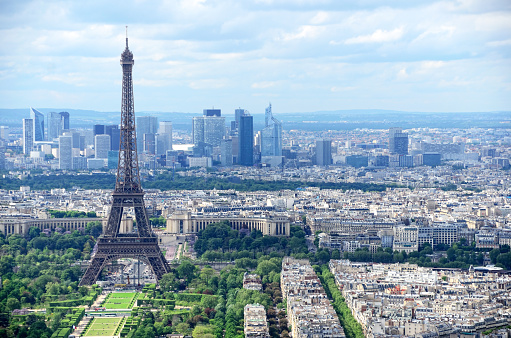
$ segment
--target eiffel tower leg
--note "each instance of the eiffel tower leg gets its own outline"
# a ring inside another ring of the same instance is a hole
[[[91,263],[87,269],[87,270],[83,276],[79,284],[79,286],[88,285],[93,285],[97,280],[101,272],[106,264],[106,258],[101,256],[96,255],[92,260]]]
[[[154,255],[147,257],[148,261],[152,268],[154,273],[157,280],[158,281],[161,279],[164,274],[170,272],[170,267],[165,258],[163,254],[159,249],[159,247],[156,247],[157,251]]]
[[[140,198],[134,198],[135,206],[134,208],[138,231],[140,236],[143,237],[149,237],[151,234],[151,230],[149,222],[143,201],[143,197],[138,197]]]

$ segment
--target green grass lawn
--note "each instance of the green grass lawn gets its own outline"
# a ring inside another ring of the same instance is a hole
[[[128,309],[132,308],[135,302],[134,301],[139,294],[135,292],[130,292],[128,293],[111,293],[103,303],[102,306],[108,309]]]
[[[83,336],[113,336],[115,333],[117,328],[121,322],[123,318],[119,317],[120,318],[94,318],[88,329]]]

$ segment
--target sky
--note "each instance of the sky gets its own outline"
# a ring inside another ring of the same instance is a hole
[[[447,0],[443,1],[399,0],[382,1],[370,0],[96,0],[59,1],[47,0],[0,0],[0,108],[62,108],[120,111],[122,70],[118,61],[125,46],[125,26],[128,26],[129,45],[135,60],[133,75],[136,111],[201,113],[204,108],[218,107],[228,114],[240,106],[253,114],[262,114],[270,101],[275,113],[357,109],[382,109],[421,112],[464,112],[511,111],[511,0]]]

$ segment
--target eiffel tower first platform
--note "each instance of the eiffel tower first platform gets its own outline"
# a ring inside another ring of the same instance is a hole
[[[143,199],[144,193],[142,189],[139,172],[136,139],[132,70],[134,63],[133,55],[128,46],[128,39],[126,36],[126,47],[121,56],[120,63],[123,71],[122,94],[121,123],[119,157],[115,189],[112,195],[112,205],[107,224],[103,235],[98,238],[97,249],[87,270],[80,281],[80,285],[91,285],[95,283],[102,270],[109,262],[122,258],[130,258],[141,259],[149,264],[158,280],[166,273],[170,271],[170,267],[158,245],[158,238],[151,230]],[[138,234],[120,234],[119,229],[124,208],[133,208],[135,212]]]

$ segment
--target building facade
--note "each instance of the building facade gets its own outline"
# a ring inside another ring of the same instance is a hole
[[[261,156],[282,156],[282,125],[280,121],[275,118],[272,114],[272,108],[271,104],[265,109],[265,127],[262,131],[261,150]]]
[[[253,117],[246,111],[240,118],[239,133],[239,145],[238,164],[246,166],[252,166],[254,163],[254,156],[253,151],[254,145],[253,122]]]
[[[322,139],[324,140],[317,140],[316,143],[316,164],[320,166],[327,166],[331,164],[332,163],[331,144],[331,140],[327,139]]]
[[[59,152],[58,150],[59,158],[59,169],[64,170],[71,170],[73,169],[72,150],[72,136],[60,136],[59,139]]]
[[[406,155],[408,154],[408,133],[403,133],[401,128],[389,128],[389,150],[391,154]]]
[[[107,134],[101,134],[95,136],[95,158],[98,158],[103,159],[108,158],[108,152],[110,151],[111,147],[111,140],[109,135]]]
[[[31,108],[30,109],[30,113],[31,119],[34,121],[33,136],[34,143],[36,141],[44,141],[45,139],[44,119],[44,115],[40,112],[35,109]]]
[[[33,119],[24,119],[22,120],[23,124],[23,153],[26,154],[31,154],[29,153],[33,150],[34,142],[34,135],[33,131],[34,125]]]
[[[290,236],[290,221],[287,216],[273,215],[257,215],[251,216],[211,214],[213,215],[199,215],[188,212],[176,212],[167,219],[167,232],[174,234],[195,234],[204,229],[210,224],[216,223],[224,221],[228,221],[231,227],[236,230],[248,229],[248,231],[259,230],[265,235],[278,236]]]

